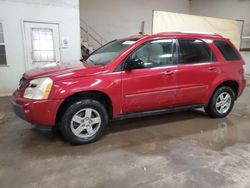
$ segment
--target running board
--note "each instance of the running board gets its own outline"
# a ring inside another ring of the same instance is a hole
[[[120,120],[134,118],[149,116],[164,114],[175,112],[183,111],[188,110],[194,109],[197,108],[201,108],[207,106],[204,104],[200,104],[202,105],[191,105],[178,107],[163,109],[154,110],[139,112],[130,113],[126,114],[123,114],[117,117],[113,118],[113,120]]]

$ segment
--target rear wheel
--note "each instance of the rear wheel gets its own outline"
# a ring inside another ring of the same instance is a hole
[[[108,121],[108,114],[106,108],[99,101],[87,99],[88,100],[84,100],[78,101],[69,106],[62,117],[60,125],[60,129],[64,138],[73,144],[85,144],[93,142],[97,140],[104,134]]]
[[[216,118],[221,118],[225,117],[229,114],[232,109],[234,105],[235,95],[234,91],[229,87],[227,86],[223,86],[219,88],[218,88],[213,95],[207,107],[205,107],[205,110],[211,117]]]

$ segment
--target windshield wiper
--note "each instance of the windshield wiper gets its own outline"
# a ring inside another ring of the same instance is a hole
[[[88,59],[91,63],[95,65],[94,61],[89,58]],[[88,62],[87,60],[86,62]]]

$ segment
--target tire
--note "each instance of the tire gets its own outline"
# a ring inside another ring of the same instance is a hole
[[[72,144],[86,144],[94,142],[98,140],[104,133],[109,120],[107,110],[101,102],[95,100],[89,99],[84,99],[86,100],[81,100],[74,103],[69,106],[66,110],[61,119],[59,127],[63,137]]]
[[[230,87],[226,86],[222,86],[215,91],[208,105],[208,106],[205,107],[205,111],[210,117],[215,118],[223,118],[227,116],[231,111],[234,105],[235,98],[235,94],[233,90]]]

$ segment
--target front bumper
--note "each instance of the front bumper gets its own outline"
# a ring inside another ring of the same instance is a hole
[[[34,100],[22,98],[18,93],[18,91],[17,91],[13,94],[12,101],[12,106],[14,111],[17,116],[24,120],[36,125],[47,126],[51,126],[55,125],[56,121],[57,112],[63,100]]]
[[[20,118],[27,121],[27,119],[24,113],[23,107],[15,102],[15,101],[12,100],[11,103],[12,101],[12,107],[16,115]]]

